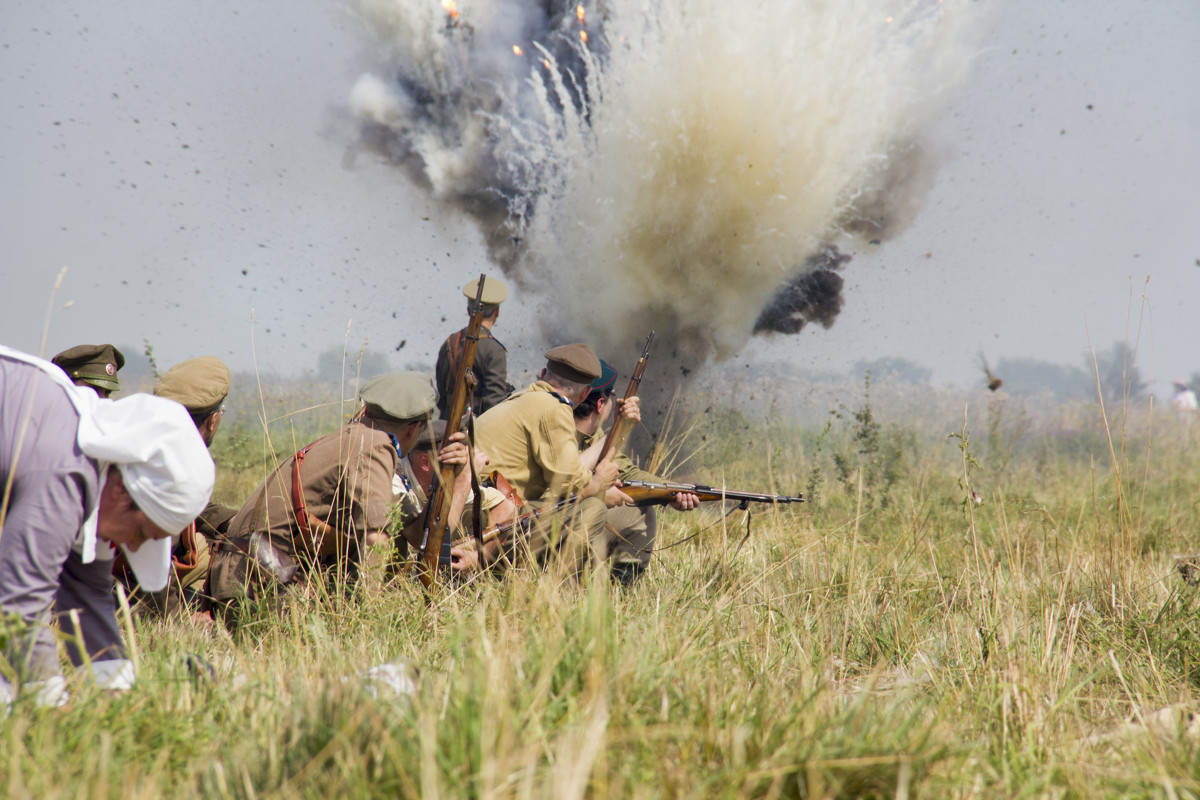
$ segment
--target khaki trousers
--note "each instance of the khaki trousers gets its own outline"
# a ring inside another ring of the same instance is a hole
[[[609,559],[614,563],[637,563],[644,567],[649,565],[656,540],[657,522],[656,508],[652,507],[640,508],[633,506],[619,506],[607,510],[603,558]]]
[[[594,564],[602,564],[607,556],[607,509],[600,498],[591,497],[580,501],[558,513],[538,520],[531,529],[527,543],[528,555],[552,574],[562,579],[576,578],[590,560]],[[554,504],[548,500],[529,501],[528,506],[539,508]]]

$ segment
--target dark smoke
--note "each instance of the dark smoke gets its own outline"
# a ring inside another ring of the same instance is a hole
[[[590,121],[589,69],[601,69],[610,50],[604,33],[605,13],[592,10],[583,25],[577,17],[578,0],[539,0],[523,3],[505,3],[497,13],[504,18],[502,24],[480,27],[447,14],[445,26],[433,34],[442,40],[432,49],[447,56],[444,69],[431,68],[429,51],[418,48],[397,56],[385,80],[395,94],[404,119],[381,122],[360,113],[360,134],[357,149],[373,152],[405,170],[413,181],[476,219],[486,239],[490,259],[512,277],[520,278],[518,266],[526,246],[522,233],[546,185],[538,149],[544,134],[537,117],[542,111],[534,81],[529,78],[530,63],[537,72],[544,59],[551,64],[540,78],[556,90],[544,94],[544,102],[562,117],[566,111]],[[466,156],[469,167],[448,180],[440,176],[441,166],[432,162],[448,152]],[[581,29],[588,33],[586,58],[578,36]],[[483,126],[479,142],[472,148],[475,126]],[[512,53],[514,44],[524,51],[520,58]]]
[[[806,260],[803,271],[777,290],[756,320],[753,330],[754,334],[767,333],[797,334],[808,324],[815,323],[827,329],[832,326],[843,306],[842,292],[844,281],[838,272],[852,257],[848,254],[842,254],[836,246],[827,246]]]

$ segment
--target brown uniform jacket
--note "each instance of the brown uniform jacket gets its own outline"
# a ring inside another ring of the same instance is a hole
[[[591,472],[581,464],[572,408],[548,383],[539,380],[482,415],[475,424],[477,446],[490,456],[489,470],[498,470],[526,500],[554,500],[580,490],[591,480]]]
[[[469,398],[474,414],[479,415],[497,405],[510,395],[514,388],[507,382],[507,356],[505,347],[485,328],[481,328],[472,371],[476,379],[473,395]],[[439,395],[438,407],[440,418],[445,419],[453,388],[452,384],[465,342],[465,328],[447,338],[440,348],[435,370],[437,387]]]
[[[306,513],[320,522],[305,532],[298,520],[293,498],[293,471],[296,455],[289,456],[254,491],[229,524],[228,533],[212,557],[209,577],[211,595],[220,602],[244,595],[250,587],[249,552],[260,562],[270,559],[258,558],[264,544],[270,544],[287,571],[289,560],[303,569],[317,562],[340,563],[357,552],[366,532],[385,529],[393,496],[393,477],[396,473],[398,454],[388,434],[354,422],[308,446],[299,470]]]

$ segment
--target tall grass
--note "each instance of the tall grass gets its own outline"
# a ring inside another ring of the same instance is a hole
[[[630,590],[617,590],[597,575],[568,590],[522,571],[460,587],[427,605],[417,585],[369,583],[319,601],[295,597],[287,615],[261,618],[235,636],[182,621],[138,622],[141,682],[135,691],[113,696],[79,683],[67,708],[50,711],[19,703],[0,729],[0,794],[12,797],[156,797],[181,793],[204,797],[986,797],[1200,796],[1200,739],[1191,715],[1200,681],[1200,599],[1173,572],[1176,558],[1195,551],[1200,524],[1200,425],[1189,427],[1130,408],[1125,426],[1126,467],[1109,457],[1107,434],[1085,406],[1025,408],[972,396],[925,401],[921,417],[911,416],[911,399],[874,386],[869,400],[852,388],[812,418],[743,416],[708,397],[676,411],[675,476],[792,493],[820,466],[823,477],[813,503],[721,517],[715,510],[660,514],[660,544],[696,537],[657,554],[647,578]],[[270,451],[258,425],[231,414],[218,442],[219,500],[231,503],[262,477]],[[388,662],[412,679],[399,693],[363,673]],[[338,424],[340,408],[306,428],[296,422],[296,443]],[[895,479],[870,483],[875,454],[894,458]],[[188,668],[189,653],[211,662],[215,678]],[[332,402],[280,395],[293,408]],[[271,447],[284,452],[294,440],[272,431]]]

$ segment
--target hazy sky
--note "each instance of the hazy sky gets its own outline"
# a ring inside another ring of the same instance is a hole
[[[464,315],[459,286],[489,268],[479,232],[411,187],[396,170],[347,149],[355,134],[344,110],[351,85],[370,59],[360,23],[347,5],[326,2],[125,0],[80,4],[7,1],[0,14],[0,231],[5,253],[0,280],[0,342],[37,353],[55,276],[66,265],[67,277],[53,304],[46,354],[83,341],[139,345],[147,336],[163,366],[200,353],[218,354],[234,367],[292,372],[313,367],[320,351],[348,340],[354,351],[366,337],[397,364],[432,360],[437,344]],[[938,382],[975,381],[977,352],[1081,364],[1088,346],[1141,336],[1139,362],[1162,394],[1171,378],[1200,370],[1200,48],[1200,4],[1192,0],[1016,0],[998,4],[971,80],[937,129],[945,159],[925,209],[912,229],[848,265],[845,309],[833,328],[752,343],[742,356],[840,370],[859,360],[899,354],[933,367]],[[497,329],[519,367],[532,367],[540,350],[523,318],[537,309],[515,292]]]

